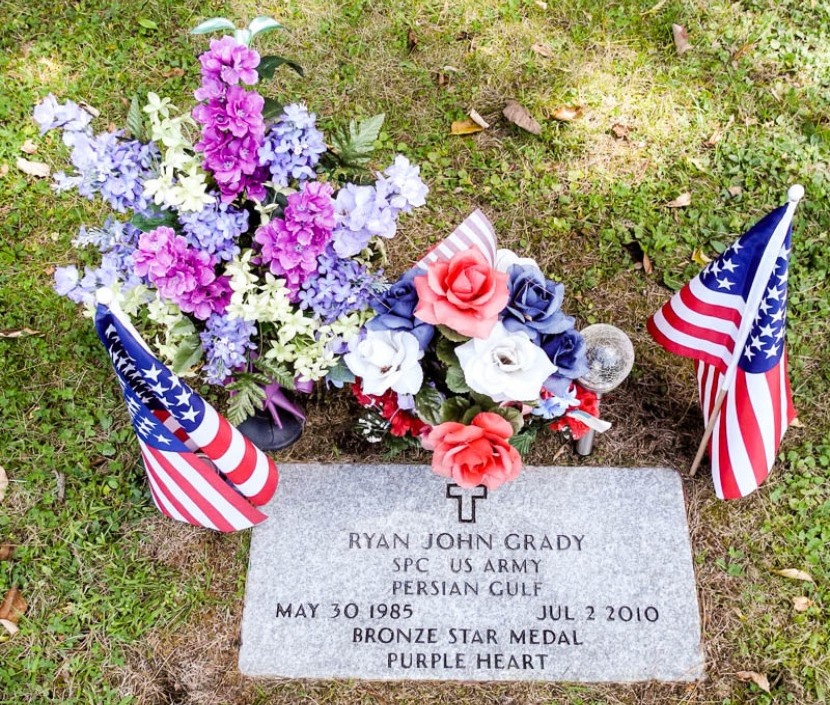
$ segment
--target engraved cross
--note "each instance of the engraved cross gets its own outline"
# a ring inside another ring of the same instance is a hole
[[[458,506],[458,521],[462,523],[476,523],[476,502],[480,499],[486,499],[488,495],[488,491],[486,487],[482,485],[476,487],[469,493],[465,492],[459,485],[452,483],[447,485],[446,496],[449,499],[456,499]]]

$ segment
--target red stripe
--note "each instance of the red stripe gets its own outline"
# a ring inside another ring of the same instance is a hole
[[[256,506],[261,506],[267,503],[273,496],[276,492],[279,480],[279,475],[277,467],[270,458],[267,458],[269,466],[268,479],[260,492],[253,496],[248,497],[249,501]]]
[[[678,292],[682,300],[686,306],[697,313],[710,316],[731,322],[739,328],[742,317],[741,311],[731,307],[725,306],[721,306],[705,302],[696,297],[692,291],[690,286],[686,285]]]
[[[788,355],[785,347],[782,353],[781,365],[783,366],[782,371],[786,393],[787,405],[787,420],[789,426],[796,417],[797,413],[792,400],[792,394],[788,372]],[[783,437],[783,431],[780,436]]]
[[[207,500],[175,466],[158,450],[148,446],[149,451],[155,459],[167,472],[173,481],[199,508],[215,526],[219,531],[228,532],[235,530],[233,526],[216,507]],[[223,495],[233,491],[223,484],[221,480],[212,469],[206,469],[206,465],[199,457],[189,453],[180,455],[198,474],[204,478]],[[211,480],[216,479],[221,487]]]
[[[730,393],[735,395],[736,409],[742,438],[756,483],[759,487],[770,473],[764,448],[764,433],[768,428],[769,419],[766,409],[755,409],[749,396],[746,372],[739,368],[736,375],[734,386]],[[773,409],[777,409],[779,405],[773,396]]]
[[[258,456],[258,450],[247,438],[245,440],[243,456],[235,466],[233,470],[224,473],[229,481],[235,484],[241,484],[251,477],[256,467]]]
[[[167,500],[186,520],[190,524],[196,526],[204,526],[201,522],[195,519],[185,508],[167,489],[165,484],[152,468],[152,466],[147,457],[146,452],[142,449],[142,454],[144,458],[144,463],[146,471],[154,478],[159,489]]]
[[[720,418],[719,439],[718,437],[719,453],[717,467],[713,466],[712,471],[718,473],[721,481],[722,492],[725,499],[736,499],[742,496],[734,475],[728,448],[727,437],[727,425],[725,421],[725,409],[728,402],[729,391],[719,412]]]
[[[233,436],[233,429],[227,420],[222,416],[217,414],[218,418],[218,426],[216,435],[212,441],[206,445],[202,447],[202,451],[211,458],[218,458],[225,454],[230,447]]]
[[[687,347],[676,343],[665,336],[657,327],[653,320],[653,316],[647,320],[647,329],[656,342],[669,352],[685,357],[703,361],[705,363],[713,366],[721,372],[725,372],[727,366],[722,359],[707,352]]]
[[[722,345],[731,353],[734,349],[734,339],[728,334],[699,326],[680,316],[673,308],[670,302],[663,306],[662,311],[667,322],[671,327],[680,332],[715,344]]]

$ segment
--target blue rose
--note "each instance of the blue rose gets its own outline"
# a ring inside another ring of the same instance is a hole
[[[552,363],[558,367],[557,372],[546,380],[545,387],[554,394],[570,386],[570,380],[576,379],[584,375],[588,370],[586,347],[583,337],[576,329],[572,328],[561,333],[543,336],[540,342],[540,346],[548,356]]]
[[[373,296],[370,302],[377,315],[366,324],[367,329],[376,331],[395,330],[407,331],[413,334],[418,340],[420,349],[424,350],[429,345],[434,333],[434,326],[424,322],[414,316],[414,311],[418,303],[418,296],[414,284],[414,276],[423,275],[424,271],[415,267],[401,276],[399,280],[383,293]]]
[[[502,322],[506,329],[511,332],[524,331],[530,336],[534,343],[538,344],[542,336],[561,333],[574,326],[574,319],[562,313],[560,308],[564,298],[564,285],[546,279],[539,269],[533,266],[513,265],[508,269],[510,298],[502,314]]]

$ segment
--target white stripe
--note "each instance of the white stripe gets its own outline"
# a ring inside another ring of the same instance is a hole
[[[710,458],[713,482],[716,495],[719,499],[724,499],[724,494],[720,474],[720,431],[724,416],[724,410],[721,408],[721,412],[717,415],[713,431],[710,439],[711,447],[711,456]]]
[[[701,370],[705,372],[703,379],[704,380],[700,387],[701,391],[701,406],[703,411],[704,421],[704,426],[708,425],[709,417],[709,411],[712,400],[711,396],[713,387],[712,380],[714,374],[716,370],[713,366],[706,363],[699,362]]]
[[[147,469],[147,475],[148,483],[151,488],[151,496],[157,508],[164,514],[176,520],[188,523],[185,517],[168,501],[151,472]],[[145,460],[145,465],[149,462]]]
[[[722,360],[727,366],[732,356],[730,351],[725,348],[725,346],[716,344],[681,332],[672,326],[665,318],[661,308],[654,316],[652,320],[657,328],[666,338],[679,345],[695,350],[707,353]]]
[[[739,295],[726,292],[713,291],[705,286],[702,282],[699,275],[690,281],[689,287],[692,294],[698,299],[704,303],[733,309],[741,313],[744,311],[746,304],[743,298]]]
[[[669,304],[679,318],[691,324],[704,329],[715,331],[729,335],[733,340],[737,337],[738,329],[736,325],[731,321],[714,316],[699,313],[689,308],[682,300],[679,294],[675,294],[670,300]]]
[[[153,456],[147,446],[141,441],[139,441],[143,451],[146,455],[147,462],[150,463],[159,480],[168,491],[200,525],[210,528],[219,530],[186,493],[177,485],[169,474]],[[187,476],[188,481],[195,472],[192,467]],[[168,454],[162,452],[163,455],[169,460]]]
[[[237,429],[231,428],[231,441],[226,452],[222,455],[211,459],[220,470],[225,473],[229,473],[236,470],[245,452],[247,439]]]
[[[788,381],[788,367],[786,354],[783,354],[779,364],[780,377],[779,380],[781,412],[780,427],[778,442],[780,443],[784,436],[789,426],[788,415],[789,404],[788,404],[786,388]]]
[[[270,464],[264,453],[258,452],[256,465],[251,475],[244,481],[240,483],[231,483],[242,494],[247,497],[253,497],[260,493],[264,488],[271,476],[270,468]]]
[[[211,443],[216,437],[220,424],[219,415],[211,405],[205,402],[204,405],[204,416],[202,421],[193,431],[189,432],[190,439],[200,448],[203,448]]]
[[[773,402],[771,391],[765,375],[761,374],[745,374],[749,400],[758,421],[764,448],[764,453],[768,470],[772,467],[775,457],[776,442],[774,425]]]
[[[741,496],[746,496],[755,490],[758,486],[741,430],[741,421],[738,416],[735,398],[735,391],[734,386],[728,391],[724,405],[726,417],[726,438],[732,473]]]
[[[252,527],[252,523],[231,504],[215,489],[185,460],[177,453],[171,453],[160,451],[168,462],[176,468],[193,487],[198,494],[217,511],[235,530]],[[232,492],[232,488],[227,489]]]

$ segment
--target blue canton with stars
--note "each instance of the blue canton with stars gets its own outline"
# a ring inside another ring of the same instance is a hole
[[[200,396],[194,392],[176,375],[144,348],[108,308],[98,305],[96,312],[95,323],[98,334],[112,362],[137,434],[145,443],[161,450],[184,452],[190,451],[161,421],[153,412],[170,413],[178,424],[187,432],[193,431],[203,421],[205,405]]]
[[[790,227],[766,288],[738,365],[747,373],[763,373],[769,371],[780,361],[785,341],[788,268],[791,244],[791,231]],[[711,291],[740,295],[746,302],[766,246],[786,207],[782,206],[766,216],[715,260],[709,263],[700,274],[700,281]]]

